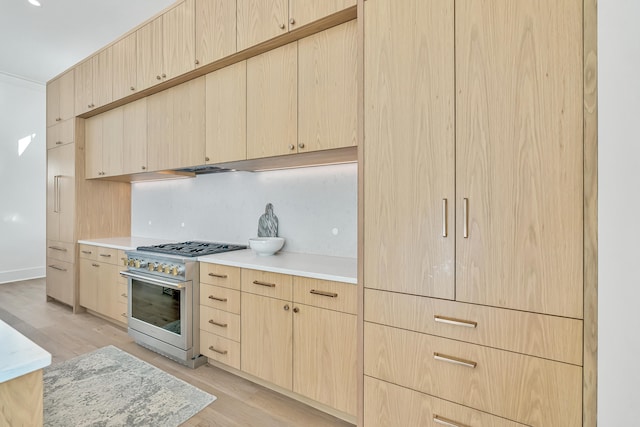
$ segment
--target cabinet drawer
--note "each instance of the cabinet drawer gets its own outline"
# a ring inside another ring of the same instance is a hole
[[[234,341],[240,341],[240,315],[200,305],[200,329]]]
[[[357,286],[352,284],[322,280],[293,276],[293,301],[300,303],[333,310],[354,314],[357,312]]]
[[[97,246],[95,246],[96,254],[95,260],[110,264],[119,264],[118,255],[118,250],[113,248],[109,248]]]
[[[240,268],[216,264],[206,263],[200,262],[200,283],[204,283],[238,290],[240,289]]]
[[[68,119],[70,120],[63,121],[47,129],[46,140],[47,149],[55,148],[56,147],[74,142],[75,119]]]
[[[128,319],[127,317],[128,309],[126,301],[124,304],[120,302],[118,302],[117,307],[117,313],[115,320],[116,320],[126,326],[128,323]]]
[[[233,313],[240,314],[240,291],[222,287],[205,284],[200,283],[200,304],[206,306],[222,310]]]
[[[364,316],[367,321],[464,341],[578,365],[582,365],[582,320],[463,303],[369,289],[365,289],[365,305]]]
[[[123,283],[119,280],[117,284],[116,285],[117,291],[117,295],[116,295],[118,303],[120,304],[124,304],[125,306],[125,310],[126,312],[126,307],[128,303],[128,286],[127,282]]]
[[[47,240],[47,249],[46,254],[47,258],[63,261],[70,263],[74,263],[75,257],[75,244],[66,242]]]
[[[92,245],[80,244],[79,245],[79,258],[89,259],[93,260],[97,260],[97,251],[98,247]]]
[[[230,366],[236,369],[240,370],[240,343],[224,338],[218,336],[202,330],[200,332],[200,352],[207,357]]]
[[[365,322],[364,374],[374,377],[489,413],[534,426],[557,426],[568,427],[581,425],[582,391],[582,369],[577,366],[419,333]]]
[[[75,264],[55,259],[47,258],[46,281],[46,295],[66,304],[73,306],[74,302],[75,284]]]
[[[367,427],[425,426],[435,426],[498,427],[525,427],[524,425],[475,410],[386,382],[365,376],[364,381],[365,406],[364,423]],[[435,420],[440,420],[440,424]]]
[[[290,301],[292,300],[292,276],[269,272],[246,269],[242,269],[241,276],[241,287],[242,291]]]

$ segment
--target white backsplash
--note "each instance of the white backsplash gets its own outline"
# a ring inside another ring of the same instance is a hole
[[[132,185],[132,218],[131,231],[134,236],[161,238],[176,240],[200,240],[247,244],[248,237],[256,237],[259,217],[264,213],[266,203],[273,203],[275,213],[279,220],[279,236],[287,239],[283,251],[335,256],[357,257],[357,164],[348,164],[259,172],[233,172],[202,175],[195,178],[164,181],[136,183]]]

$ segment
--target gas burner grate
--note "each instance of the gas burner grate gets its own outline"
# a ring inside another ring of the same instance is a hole
[[[139,251],[158,253],[173,255],[179,255],[189,257],[194,257],[239,250],[248,248],[244,245],[242,245],[196,241],[188,241],[186,242],[162,244],[149,246],[142,246],[135,248]]]

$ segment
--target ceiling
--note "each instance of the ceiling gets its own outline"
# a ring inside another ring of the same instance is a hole
[[[175,0],[40,0],[42,7],[34,7],[26,0],[0,0],[0,73],[43,84],[173,3]]]

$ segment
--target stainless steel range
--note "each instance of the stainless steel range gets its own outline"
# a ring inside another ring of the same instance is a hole
[[[136,251],[126,251],[128,269],[119,273],[128,279],[128,333],[139,344],[190,367],[194,368],[205,363],[207,358],[200,355],[199,344],[199,267],[195,257],[247,248],[246,246],[207,242],[191,241],[187,242],[138,247]]]

